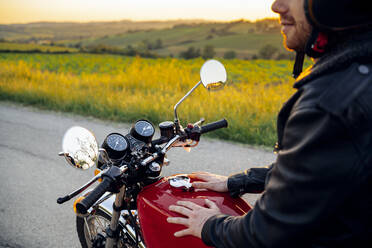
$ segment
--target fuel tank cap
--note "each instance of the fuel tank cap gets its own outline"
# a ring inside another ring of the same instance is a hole
[[[170,185],[175,188],[185,188],[189,189],[193,186],[192,185],[190,182],[190,178],[186,175],[177,175],[168,178]]]

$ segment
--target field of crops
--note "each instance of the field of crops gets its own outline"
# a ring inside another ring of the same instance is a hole
[[[72,112],[118,121],[131,122],[140,118],[147,118],[155,124],[167,120],[173,120],[173,106],[193,85],[199,81],[199,70],[204,61],[200,59],[190,60],[168,59],[148,59],[107,55],[77,54],[22,54],[0,53],[0,99],[15,101],[49,109]],[[183,124],[196,121],[203,116],[208,123],[225,117],[229,122],[229,128],[213,133],[215,137],[246,143],[258,145],[272,146],[276,140],[275,128],[276,120],[276,115],[283,103],[294,91],[292,87],[293,81],[290,77],[292,62],[288,61],[272,61],[258,60],[252,61],[234,60],[222,61],[226,66],[229,81],[227,86],[223,90],[216,92],[209,92],[200,86],[179,108],[179,116]]]

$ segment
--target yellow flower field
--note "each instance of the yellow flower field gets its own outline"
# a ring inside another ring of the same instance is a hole
[[[73,112],[80,114],[118,121],[129,122],[142,118],[148,119],[155,124],[167,120],[173,120],[173,106],[191,87],[199,81],[199,69],[204,62],[202,59],[188,60],[182,60],[169,58],[161,59],[151,59],[135,58],[107,55],[73,54],[68,55],[34,54],[0,54],[0,99],[15,101],[49,109]],[[200,86],[180,107],[178,114],[183,124],[196,121],[204,117],[208,123],[225,117],[229,122],[229,128],[217,132],[213,135],[221,138],[250,144],[272,146],[276,140],[275,126],[277,113],[282,105],[294,91],[292,87],[293,81],[290,77],[292,63],[288,61],[268,61],[260,60],[254,61],[232,60],[221,61],[226,65],[229,81],[227,86],[223,90],[216,92],[209,92]]]

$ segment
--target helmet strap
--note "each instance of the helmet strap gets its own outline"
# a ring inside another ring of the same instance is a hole
[[[313,29],[309,39],[306,44],[305,49],[304,51],[297,51],[296,56],[295,62],[293,70],[293,76],[295,79],[302,73],[305,56],[305,54],[313,58],[318,58],[325,54],[327,49],[327,45],[329,44],[329,39],[327,34],[316,29]]]
[[[296,56],[293,70],[293,74],[292,74],[295,79],[302,73],[303,67],[305,56],[305,52],[301,51],[300,52],[296,52]]]

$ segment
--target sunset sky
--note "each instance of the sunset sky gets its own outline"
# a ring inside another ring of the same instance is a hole
[[[106,21],[127,19],[136,20],[156,20],[179,19],[195,19],[218,20],[232,20],[244,18],[244,19],[253,20],[277,16],[269,10],[273,0],[189,0],[185,1],[179,0],[0,0],[0,23],[2,24],[35,22],[40,21],[77,21],[81,22],[90,21]]]

